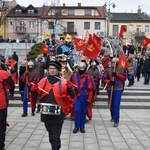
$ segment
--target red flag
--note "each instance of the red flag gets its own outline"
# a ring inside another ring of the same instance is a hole
[[[120,29],[119,38],[119,39],[123,38],[124,32],[126,32],[126,27],[122,25]]]
[[[127,68],[128,66],[127,58],[126,57],[124,53],[120,55],[119,60],[119,65],[124,68]]]
[[[97,45],[97,47],[101,48],[101,42],[102,42],[101,38],[97,37],[94,32],[93,36],[93,40]]]
[[[95,32],[93,35],[93,40],[94,40],[96,44],[101,44],[101,40],[102,41],[100,37],[99,39],[99,37],[95,35]]]
[[[93,41],[91,37],[90,37],[86,46],[84,53],[84,55],[91,59],[93,59],[97,58],[98,54],[99,54],[100,50],[97,46],[97,44]]]
[[[50,51],[48,47],[44,44],[42,44],[41,49],[41,53],[44,54],[49,54]]]
[[[75,43],[76,49],[77,51],[81,51],[85,49],[85,44],[83,39],[73,37],[72,39]]]
[[[147,47],[150,42],[150,39],[145,36],[143,38],[142,45],[144,48],[148,48]]]

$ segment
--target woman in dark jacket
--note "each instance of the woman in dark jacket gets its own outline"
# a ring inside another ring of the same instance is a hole
[[[145,60],[143,65],[144,77],[144,83],[145,85],[149,84],[150,72],[150,56],[147,56],[146,60]]]

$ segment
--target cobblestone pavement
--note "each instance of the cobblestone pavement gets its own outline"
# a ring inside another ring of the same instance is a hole
[[[118,128],[114,128],[112,122],[110,122],[110,115],[108,109],[93,109],[93,119],[86,122],[86,133],[79,133],[73,134],[72,131],[74,127],[73,121],[67,116],[64,123],[61,137],[62,145],[61,150],[122,150],[120,149],[127,150],[150,150],[150,110],[146,109],[122,109],[121,111],[120,122]],[[36,116],[31,116],[29,112],[27,117],[23,118],[21,117],[22,109],[21,107],[16,108],[11,106],[9,109],[8,120],[10,125],[7,129],[6,140],[6,149],[9,150],[51,150],[51,146],[48,140],[48,135],[46,131],[42,122],[40,122],[40,114],[37,113]]]

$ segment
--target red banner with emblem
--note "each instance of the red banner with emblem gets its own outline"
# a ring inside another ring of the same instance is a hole
[[[91,37],[90,37],[86,46],[85,50],[84,51],[84,55],[91,59],[93,59],[97,58],[98,55],[100,51],[100,48],[98,48],[96,43],[93,41]]]
[[[124,68],[127,68],[128,66],[127,58],[126,58],[125,54],[121,54],[119,58],[119,65]]]
[[[85,43],[83,39],[72,37],[73,42],[74,41],[76,48],[77,51],[81,51],[85,49]]]
[[[144,48],[148,48],[147,47],[150,42],[150,39],[145,36],[143,38],[142,45]]]
[[[44,54],[49,54],[50,52],[49,48],[44,44],[42,44],[41,49],[41,53]]]

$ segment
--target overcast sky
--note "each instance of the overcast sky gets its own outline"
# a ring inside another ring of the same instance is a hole
[[[136,13],[139,5],[142,11],[143,12],[147,12],[145,13],[150,14],[150,0],[114,0],[110,1],[100,0],[69,0],[60,0],[60,4],[66,3],[66,6],[77,6],[78,3],[81,3],[82,6],[101,6],[105,4],[105,1],[108,5],[107,9],[110,5],[110,8],[111,12],[131,12]],[[29,6],[27,5],[31,4],[36,7],[42,6],[44,4],[50,5],[51,4],[51,0],[16,0],[18,4],[25,6]],[[112,3],[114,2],[116,6],[115,8],[112,8]]]

